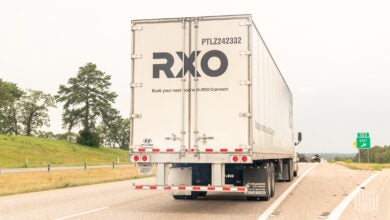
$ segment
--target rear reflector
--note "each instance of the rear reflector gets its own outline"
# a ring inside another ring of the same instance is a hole
[[[220,152],[228,152],[228,149],[224,148],[220,149]]]
[[[138,151],[141,152],[145,152],[145,148],[139,148]]]
[[[235,149],[235,152],[243,152],[243,149],[241,148],[237,148],[239,149]]]
[[[213,152],[213,149],[208,148],[204,150],[206,151],[204,152]]]
[[[174,190],[185,191],[205,191],[224,192],[246,192],[247,188],[244,186],[187,186],[183,185],[179,186],[161,185],[133,185],[134,189],[139,190],[171,190],[176,191]]]

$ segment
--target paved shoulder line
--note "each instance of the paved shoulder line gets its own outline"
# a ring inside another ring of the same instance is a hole
[[[356,195],[358,195],[361,190],[365,188],[368,183],[372,181],[374,178],[380,174],[380,172],[376,172],[376,173],[372,175],[369,177],[353,191],[345,198],[342,201],[331,213],[328,217],[327,219],[330,220],[336,220],[340,218],[344,211],[348,206],[351,201],[353,200]]]
[[[57,220],[64,220],[76,217],[83,215],[84,215],[92,213],[101,211],[110,208],[108,207],[102,207],[100,208],[91,210],[78,213],[62,217],[54,219]]]
[[[265,210],[258,218],[258,220],[267,220],[268,218],[275,210],[285,199],[290,193],[305,176],[313,169],[319,164],[317,163],[310,168],[302,175],[295,181],[288,187],[278,199],[274,201],[274,203]]]

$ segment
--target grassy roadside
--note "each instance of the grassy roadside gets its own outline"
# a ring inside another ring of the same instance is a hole
[[[0,167],[5,168],[40,167],[47,167],[48,162],[53,166],[82,166],[85,162],[89,165],[107,165],[113,162],[121,164],[130,164],[127,150],[108,148],[103,147],[95,148],[82,146],[71,142],[34,137],[11,135],[0,135]]]
[[[349,163],[343,162],[337,161],[339,162],[335,162],[335,163],[346,167],[351,169],[358,170],[378,170],[386,169],[390,168],[390,164],[385,164],[367,163]]]
[[[133,179],[135,179],[146,176],[138,176],[137,167],[120,167],[116,168],[99,168],[83,170],[74,170],[45,172],[30,172],[20,173],[0,174],[0,196],[32,192],[54,189],[63,188],[109,182]]]

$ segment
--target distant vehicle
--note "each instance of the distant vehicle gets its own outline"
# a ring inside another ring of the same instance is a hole
[[[321,159],[319,155],[317,154],[316,154],[311,157],[311,161],[312,163],[316,162],[320,163],[321,161]]]
[[[300,154],[298,155],[299,161],[300,162],[308,162],[308,160],[305,154]]]
[[[231,16],[220,16],[132,20],[132,58],[130,160],[138,165],[141,174],[150,174],[153,166],[156,166],[156,182],[152,185],[134,185],[134,189],[145,190],[166,190],[172,192],[174,199],[194,199],[209,192],[236,192],[250,200],[267,200],[275,194],[275,181],[291,181],[298,171],[295,147],[301,140],[302,136],[299,131],[296,143],[293,133],[293,98],[291,92],[260,35],[250,15],[235,15]]]

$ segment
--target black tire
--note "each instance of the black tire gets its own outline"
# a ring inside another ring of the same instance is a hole
[[[289,180],[288,180],[290,183],[293,179],[294,177],[294,173],[293,162],[291,158],[289,161]]]
[[[271,167],[271,196],[272,198],[275,194],[275,173],[274,164],[271,162],[270,161]]]
[[[196,199],[201,196],[206,196],[207,192],[208,191],[191,191],[191,195],[173,195],[173,198],[177,200],[191,200]]]
[[[185,200],[192,199],[191,196],[187,195],[189,196],[185,195],[173,195],[173,198],[176,200]]]
[[[198,196],[201,197],[205,197],[207,195],[207,191],[199,191],[199,192]]]
[[[271,188],[272,182],[272,178],[271,167],[270,162],[266,162],[266,182],[265,187],[266,195],[262,197],[261,198],[262,201],[267,201],[271,198],[272,190],[272,186]]]
[[[205,197],[207,193],[207,191],[192,191],[190,196],[187,196],[191,198],[189,199],[197,199],[199,197]]]
[[[249,201],[258,201],[262,199],[259,197],[247,197],[245,198]]]

